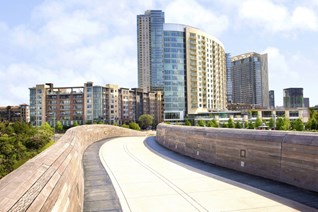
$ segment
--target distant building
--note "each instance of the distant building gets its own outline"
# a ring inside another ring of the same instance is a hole
[[[15,122],[17,121],[28,122],[26,123],[30,122],[29,105],[25,104],[22,104],[18,106],[0,106],[0,121],[4,121]]]
[[[163,49],[163,26],[165,21],[164,17],[164,13],[160,10],[148,10],[143,14],[137,16],[137,42],[138,64],[138,87],[142,89],[145,92],[160,90],[163,91],[163,56],[164,58]]]
[[[233,92],[232,97],[233,103],[238,103],[255,105],[259,105],[264,108],[269,108],[269,100],[268,77],[268,69],[267,54],[260,54],[253,52],[248,53],[232,57],[231,71],[233,84]]]
[[[230,117],[235,123],[240,122],[244,124],[245,121],[255,122],[258,117],[264,121],[268,123],[272,119],[277,120],[275,119],[280,118],[287,117],[291,121],[298,119],[301,119],[304,123],[308,122],[310,116],[310,112],[309,108],[286,109],[259,109],[255,108],[255,109],[233,111],[225,111],[215,112],[203,113],[192,115],[189,117],[195,121],[202,120],[208,121],[209,120],[216,120],[219,124],[228,123]]]
[[[244,104],[240,103],[232,103],[227,105],[227,109],[230,111],[246,111],[254,109],[259,109],[263,108],[259,105]]]
[[[288,109],[291,108],[300,108],[304,107],[304,101],[303,92],[303,88],[287,88],[283,90],[283,96],[284,108]]]
[[[226,89],[227,93],[227,102],[228,104],[232,103],[232,94],[233,90],[232,86],[233,86],[231,70],[231,55],[230,53],[226,53],[226,79],[227,91]]]
[[[274,109],[275,107],[275,95],[274,90],[270,90],[269,93],[269,107],[270,109]]]
[[[310,106],[310,99],[308,98],[304,98],[304,107],[309,108]]]
[[[73,125],[75,121],[79,124],[99,123],[118,124],[127,123],[133,121],[138,121],[139,116],[143,114],[149,114],[153,116],[156,124],[162,122],[163,118],[163,101],[162,92],[145,92],[141,89],[135,89],[119,88],[118,85],[107,84],[106,86],[98,86],[93,84],[93,82],[87,82],[84,86],[70,87],[54,87],[52,83],[36,85],[36,87],[30,88],[30,120],[32,125],[39,126],[46,122],[53,126],[56,121],[61,121],[64,126],[69,126]]]

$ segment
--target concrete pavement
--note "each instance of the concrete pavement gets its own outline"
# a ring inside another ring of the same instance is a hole
[[[102,145],[109,140],[103,140],[95,143],[89,146],[86,150],[83,156],[84,180],[84,186],[85,184],[84,193],[84,212],[95,211],[122,211],[116,192],[109,177],[104,168],[100,160],[99,155],[99,150]]]
[[[213,174],[204,170],[195,168],[180,161],[169,158],[163,154],[164,150],[157,151],[153,148],[159,148],[155,143],[153,137],[148,139],[144,143],[144,138],[133,137],[129,138],[117,138],[105,143],[100,150],[100,157],[103,164],[112,181],[120,201],[123,211],[243,211],[314,211],[315,209],[309,207],[301,204],[258,189],[227,178],[222,176]],[[151,152],[148,147],[153,150]]]

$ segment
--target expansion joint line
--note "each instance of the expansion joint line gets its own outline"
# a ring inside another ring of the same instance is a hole
[[[109,175],[113,181],[113,179],[114,179],[118,187],[119,188],[122,195],[128,208],[130,212],[132,212],[132,211],[129,204],[127,199],[124,193],[122,188],[119,183],[116,177],[109,166],[108,165],[105,158],[104,159],[104,154],[101,154],[101,150],[99,151],[100,157],[101,157],[103,161],[103,165],[104,165],[106,170],[109,172],[110,172]],[[120,197],[119,200],[121,199]],[[103,146],[102,147],[103,149]]]

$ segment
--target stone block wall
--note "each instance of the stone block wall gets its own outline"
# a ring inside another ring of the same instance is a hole
[[[30,160],[20,167],[0,180],[0,211],[79,211],[83,211],[84,185],[82,158],[83,154],[86,148],[92,143],[106,138],[130,136],[145,136],[146,134],[141,132],[123,128],[107,125],[87,125],[85,126],[80,126],[69,129],[59,141],[48,149]]]
[[[181,154],[216,165],[236,170],[290,184],[306,189],[318,192],[318,133],[303,133],[274,131],[210,128],[180,126],[161,124],[157,127],[157,142],[166,147]]]

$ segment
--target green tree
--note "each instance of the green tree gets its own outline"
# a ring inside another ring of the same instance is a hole
[[[235,126],[234,122],[232,118],[231,117],[228,121],[228,128],[234,128]]]
[[[199,120],[198,122],[198,126],[203,127],[207,124],[206,123],[204,120]]]
[[[11,124],[11,125],[14,130],[15,133],[18,134],[22,134],[27,133],[29,127],[26,123],[18,121]]]
[[[272,128],[270,129],[274,128],[274,122],[273,118],[270,118],[269,123],[269,128]]]
[[[311,117],[313,118],[309,118],[311,119],[307,122],[306,127],[307,130],[314,130],[318,129],[318,122],[315,118]]]
[[[206,122],[206,126],[209,127],[214,127],[212,120],[210,120]]]
[[[247,129],[248,127],[248,121],[246,120],[245,119],[243,128]]]
[[[283,117],[279,117],[276,121],[276,129],[279,130],[289,130],[290,126],[290,122],[288,118],[287,117],[281,118]]]
[[[293,124],[291,124],[293,129],[297,131],[303,131],[304,129],[304,124],[300,118],[296,119],[296,120],[291,123]]]
[[[14,152],[14,138],[12,137],[7,136],[9,135],[4,135],[0,137],[0,154],[4,155],[7,159],[11,157],[11,156]]]
[[[6,128],[5,129],[5,133],[9,135],[11,135],[15,134],[14,128],[13,128],[11,124],[8,124]]]
[[[151,126],[152,126],[154,118],[150,115],[148,114],[144,114],[142,115],[138,118],[138,122],[139,124],[142,129],[146,129]]]
[[[57,121],[56,124],[56,129],[58,132],[62,132],[63,130],[63,126],[61,122],[62,121]]]
[[[228,128],[228,124],[227,123],[223,123],[222,126],[222,128]]]
[[[1,122],[0,123],[0,135],[4,133],[5,133],[6,126],[5,123]]]
[[[49,124],[45,123],[40,127],[33,127],[25,123],[19,122],[12,123],[6,122],[8,123],[0,123],[0,178],[4,176],[16,168],[17,164],[21,164],[29,158],[37,154],[43,146],[50,142],[53,134],[53,131]]]
[[[255,128],[256,128],[262,125],[262,123],[263,123],[261,118],[259,117],[257,117],[255,123]]]
[[[78,122],[76,121],[73,122],[73,127],[79,126]]]
[[[206,125],[207,127],[211,127],[218,128],[219,127],[219,123],[214,119],[209,121],[208,121]]]
[[[217,120],[212,120],[214,127],[218,128],[219,126],[219,122],[215,121]]]
[[[192,125],[190,121],[187,119],[185,119],[185,125],[187,126],[191,126]]]
[[[284,122],[283,118],[279,117],[278,119],[277,117],[276,124],[276,129],[279,130],[283,130]]]
[[[54,132],[53,128],[46,122],[42,124],[41,129],[42,129],[48,133],[49,135],[53,136]]]
[[[136,123],[134,122],[130,122],[129,124],[129,128],[135,130],[140,130],[140,126]]]
[[[289,130],[290,128],[290,120],[286,117],[284,117],[283,120],[283,130]]]
[[[242,128],[242,125],[238,120],[235,125],[235,128],[240,129]]]
[[[251,121],[249,121],[247,127],[249,129],[254,129],[255,127],[254,123]]]

